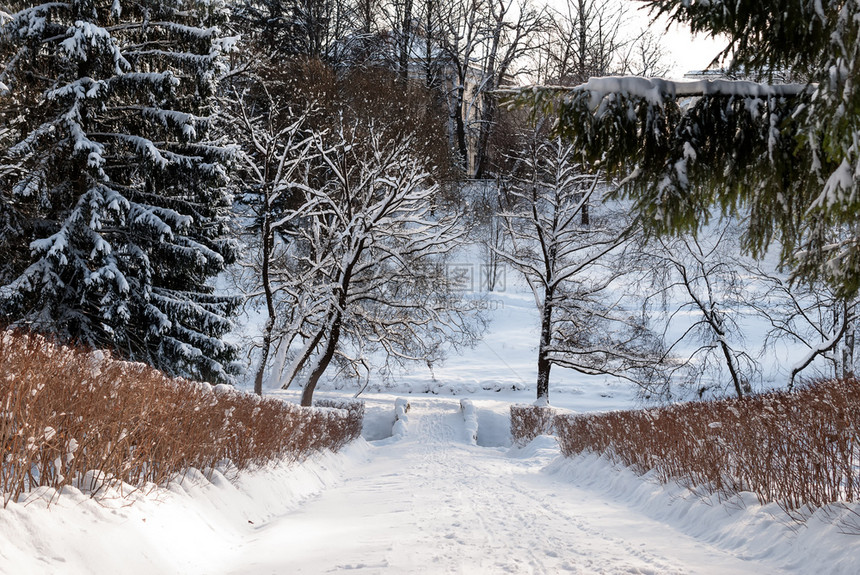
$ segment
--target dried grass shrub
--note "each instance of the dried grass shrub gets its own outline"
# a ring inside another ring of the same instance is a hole
[[[512,405],[510,411],[511,433],[514,443],[519,446],[524,446],[540,435],[547,435],[553,433],[555,411],[549,407],[529,405]]]
[[[852,379],[822,381],[794,393],[771,393],[743,399],[689,403],[661,408],[590,415],[558,416],[555,423],[561,449],[565,456],[586,452],[603,454],[642,473],[654,470],[663,482],[674,481],[712,493],[729,495],[744,491],[754,492],[762,504],[774,502],[790,512],[808,506],[816,508],[832,503],[857,501],[860,484],[860,381]]]
[[[344,440],[347,443],[360,437],[362,429],[365,411],[365,406],[364,402],[356,399],[319,399],[314,402],[315,406],[322,408],[330,408],[346,411],[346,417],[344,433]]]
[[[107,352],[82,350],[53,344],[44,337],[0,331],[0,491],[4,505],[38,486],[58,489],[70,483],[95,494],[104,487],[162,485],[181,478],[191,467],[207,472],[229,461],[238,471],[276,461],[294,461],[321,449],[338,449],[360,434],[363,405],[351,410],[304,408],[274,399],[238,392],[226,385],[217,386],[168,377],[146,365],[113,360]]]

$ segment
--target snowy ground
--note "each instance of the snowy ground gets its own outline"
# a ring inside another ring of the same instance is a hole
[[[662,486],[590,456],[564,461],[551,437],[541,437],[524,449],[492,445],[508,443],[505,429],[493,424],[504,418],[496,403],[476,399],[479,423],[478,446],[469,443],[458,400],[449,397],[412,396],[404,435],[367,442],[363,438],[338,455],[321,455],[299,466],[270,468],[241,476],[235,485],[218,474],[211,483],[196,475],[169,489],[136,496],[134,506],[112,500],[97,502],[73,490],[45,509],[44,495],[0,511],[0,573],[173,573],[244,574],[357,572],[371,574],[432,573],[714,573],[856,573],[860,567],[860,536],[840,534],[831,519],[811,518],[804,527],[789,522],[775,507],[762,508],[743,496],[724,504],[695,498],[677,486]],[[391,433],[395,397],[381,394],[370,399],[367,434]]]
[[[591,456],[562,459],[552,438],[542,437],[524,449],[511,448],[508,414],[511,403],[533,403],[537,325],[533,299],[521,289],[489,294],[482,304],[494,321],[484,340],[442,366],[422,367],[397,375],[393,385],[382,385],[373,378],[363,397],[367,408],[363,438],[338,455],[320,455],[300,465],[271,467],[229,478],[217,472],[210,482],[197,473],[170,488],[134,493],[128,498],[92,498],[70,488],[58,499],[45,491],[0,510],[0,574],[109,574],[120,573],[257,574],[355,572],[371,574],[440,573],[719,573],[860,573],[860,536],[840,533],[847,524],[860,534],[860,506],[817,513],[802,525],[793,522],[775,506],[760,507],[750,495],[726,501],[699,498],[677,485],[664,486]],[[640,405],[634,389],[626,383],[554,369],[550,397],[553,407],[579,412],[627,408]],[[470,443],[459,404],[466,397],[477,407],[477,446]],[[405,436],[392,437],[395,398],[411,401]],[[319,397],[353,396],[356,387],[334,378],[320,386]],[[297,402],[299,391],[269,390],[268,394]]]
[[[533,297],[520,288],[484,295],[485,299],[475,301],[474,305],[481,307],[490,319],[488,331],[475,347],[450,354],[445,363],[428,368],[424,365],[415,365],[387,382],[381,381],[372,373],[370,385],[360,397],[365,400],[381,393],[473,397],[497,401],[507,406],[513,403],[533,403],[536,398],[536,362],[539,331],[538,318]],[[608,377],[585,376],[569,370],[553,368],[550,399],[553,406],[579,412],[631,408],[639,404],[636,391],[629,383]],[[341,380],[335,375],[321,383],[321,389],[355,393],[357,382]]]

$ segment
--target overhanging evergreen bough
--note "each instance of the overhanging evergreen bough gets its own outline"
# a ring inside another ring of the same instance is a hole
[[[850,297],[860,290],[860,232],[856,218],[860,205],[860,90],[854,80],[860,72],[860,2],[789,0],[722,2],[692,2],[688,0],[641,0],[656,13],[666,15],[673,22],[689,25],[693,31],[729,35],[732,71],[773,80],[778,71],[804,80],[798,84],[721,80],[688,82],[632,77],[596,78],[574,88],[540,87],[523,89],[508,95],[510,104],[527,106],[556,117],[555,132],[573,142],[582,156],[581,160],[625,181],[619,195],[631,198],[647,229],[658,234],[692,232],[708,221],[715,205],[725,214],[743,213],[747,220],[744,249],[759,256],[777,239],[782,247],[782,261],[802,280],[824,279],[842,296]]]

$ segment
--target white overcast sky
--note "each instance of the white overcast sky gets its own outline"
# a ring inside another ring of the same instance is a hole
[[[716,39],[703,35],[693,36],[688,29],[675,27],[665,33],[663,37],[668,54],[668,58],[672,61],[672,77],[681,77],[689,71],[705,69],[716,56],[726,47],[727,43],[726,39]],[[665,25],[654,29],[655,33],[664,30]]]
[[[675,26],[666,31],[666,21],[662,20],[649,25],[653,33],[663,38],[663,42],[672,65],[672,77],[682,77],[686,72],[705,69],[710,63],[727,45],[727,40],[723,38],[715,39],[705,35],[693,36],[687,27]],[[648,26],[651,20],[647,11],[641,9],[642,3],[628,0],[623,0],[629,17],[627,21],[631,33]]]

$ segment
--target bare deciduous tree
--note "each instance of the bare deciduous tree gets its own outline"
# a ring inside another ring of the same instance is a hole
[[[571,85],[583,83],[593,76],[604,76],[612,73],[616,58],[625,43],[621,35],[621,26],[625,12],[622,6],[616,3],[599,2],[595,0],[567,0],[562,6],[549,12],[548,25],[544,28],[541,49],[536,52],[535,72],[539,83],[549,83],[563,85]]]
[[[624,27],[628,14],[624,4],[591,0],[567,0],[560,7],[548,10],[548,24],[542,29],[540,47],[533,52],[533,74],[537,83],[562,85],[575,85],[587,82],[589,78],[619,74],[631,74],[651,76],[662,76],[668,72],[667,57],[659,38],[646,29],[632,35],[625,32]]]
[[[751,380],[759,370],[758,363],[745,348],[743,331],[738,321],[744,302],[743,292],[747,287],[734,254],[739,251],[731,220],[715,226],[706,237],[684,236],[673,238],[660,238],[641,248],[637,256],[639,268],[649,268],[655,280],[643,305],[647,308],[657,298],[661,298],[666,315],[666,331],[680,325],[680,335],[673,337],[666,348],[676,356],[685,355],[686,359],[676,361],[669,371],[670,376],[684,375],[684,385],[697,387],[701,396],[709,386],[702,381],[711,378],[718,386],[726,371],[731,386],[737,397],[752,393]],[[667,389],[661,390],[650,390],[668,399],[672,396]],[[679,349],[692,343],[696,346],[690,351],[682,353]]]
[[[257,251],[254,257],[246,257],[241,262],[241,266],[250,270],[250,281],[244,283],[246,288],[245,301],[262,298],[266,311],[259,363],[255,370],[254,392],[261,395],[271,347],[275,337],[279,303],[276,292],[279,288],[272,279],[271,272],[287,221],[283,220],[284,211],[290,208],[295,199],[294,191],[290,185],[309,159],[312,140],[304,125],[308,111],[294,114],[288,103],[284,101],[279,82],[272,79],[263,79],[249,70],[230,83],[225,83],[221,104],[222,112],[220,116],[223,124],[241,144],[240,161],[235,175],[239,189],[237,211],[250,222],[245,234],[246,243]]]
[[[473,343],[481,330],[481,321],[462,305],[445,273],[444,258],[463,236],[458,217],[434,211],[434,196],[437,191],[421,163],[412,156],[410,138],[387,140],[370,126],[341,126],[330,135],[316,135],[313,149],[322,161],[317,171],[289,184],[301,197],[298,207],[286,213],[281,223],[290,230],[280,280],[291,299],[283,303],[295,315],[281,345],[293,345],[292,362],[282,377],[287,386],[304,370],[307,374],[301,404],[309,406],[317,383],[334,359],[355,370],[368,367],[370,354],[381,353],[386,366],[412,361],[435,362],[442,358],[446,347]]]
[[[511,207],[501,214],[509,238],[510,248],[498,252],[512,267],[523,275],[530,287],[541,316],[541,328],[538,352],[537,402],[548,401],[551,366],[556,365],[590,375],[609,374],[638,382],[647,381],[659,376],[656,366],[663,359],[659,338],[648,329],[642,317],[623,308],[621,301],[610,299],[610,288],[621,274],[618,267],[611,264],[611,255],[624,244],[630,225],[603,205],[602,212],[594,213],[587,224],[582,222],[582,211],[603,189],[599,178],[586,175],[574,161],[575,149],[559,140],[548,141],[535,139],[524,156],[524,175],[513,183]]]
[[[650,77],[659,77],[666,76],[670,70],[670,63],[669,56],[659,38],[648,29],[644,29],[634,38],[627,43],[616,68],[620,74]]]
[[[784,276],[765,270],[759,261],[745,266],[745,270],[763,288],[746,302],[770,325],[765,341],[765,348],[774,348],[780,341],[802,346],[805,350],[789,367],[788,389],[793,388],[799,375],[819,359],[823,359],[830,369],[827,376],[850,377],[854,375],[857,356],[856,326],[858,319],[858,301],[841,298],[828,286],[817,283],[810,285],[789,282]]]
[[[458,151],[463,168],[469,177],[482,178],[487,145],[494,124],[497,104],[493,91],[511,79],[517,71],[514,64],[534,47],[538,32],[544,24],[544,13],[527,0],[468,0],[464,2],[449,2],[439,8],[439,47],[442,64],[448,71],[449,81],[448,107],[451,118],[452,143]]]

